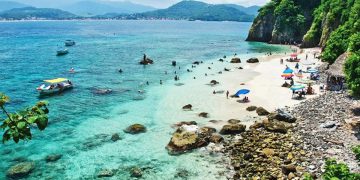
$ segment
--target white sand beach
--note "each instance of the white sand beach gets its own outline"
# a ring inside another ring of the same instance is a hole
[[[195,121],[203,125],[214,127],[218,129],[230,119],[237,119],[241,120],[243,124],[250,125],[256,120],[261,119],[255,112],[249,112],[245,110],[249,106],[261,106],[270,111],[287,106],[291,106],[301,102],[303,100],[298,100],[292,99],[292,90],[280,86],[286,81],[281,76],[287,64],[293,70],[296,63],[292,62],[286,62],[285,59],[290,58],[289,54],[281,54],[259,57],[260,63],[251,64],[246,63],[246,59],[242,59],[242,64],[231,64],[229,62],[233,56],[228,56],[223,63],[217,60],[205,62],[199,65],[195,68],[188,68],[194,72],[190,72],[186,77],[180,77],[180,81],[173,82],[173,84],[180,83],[185,83],[181,86],[174,86],[167,91],[159,105],[159,109],[167,109],[169,110],[159,112],[159,117],[167,119],[168,122]],[[301,59],[299,68],[305,71],[307,67],[315,67],[321,64],[319,60],[314,58],[313,52],[319,52],[319,49],[313,48],[311,49],[305,49],[297,56]],[[234,94],[241,89],[249,89],[251,92],[247,95],[250,99],[250,103],[242,103],[236,102],[244,97],[226,99],[226,91],[230,91],[230,95]],[[182,107],[187,104],[192,104],[194,110],[190,111],[183,111]],[[202,118],[197,115],[202,112],[209,112],[209,118]],[[220,84],[213,86],[209,86],[210,80],[216,80]],[[319,94],[319,86],[314,84],[315,93]],[[307,95],[306,99],[314,97],[317,95]],[[222,93],[213,94],[213,91],[222,91]],[[280,64],[280,58],[284,60],[284,64]],[[230,71],[224,71],[224,68],[231,69]],[[308,74],[305,73],[303,78],[307,78]],[[298,78],[294,77],[295,85]],[[243,67],[243,69],[237,69],[237,67]],[[217,120],[214,122],[208,122],[211,120]],[[306,60],[306,54],[308,54],[308,59]],[[305,64],[314,64],[315,65],[302,65]],[[222,74],[217,73],[222,70]]]

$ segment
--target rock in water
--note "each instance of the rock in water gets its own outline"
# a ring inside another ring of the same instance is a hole
[[[246,126],[241,124],[231,124],[229,125],[224,125],[220,131],[220,134],[225,135],[230,135],[239,134],[245,131],[246,130]]]
[[[292,115],[290,113],[283,111],[285,110],[278,109],[277,111],[268,115],[268,119],[270,120],[274,120],[275,119],[281,121],[287,122],[290,123],[294,123],[296,120],[296,118]]]
[[[46,156],[45,160],[47,161],[45,162],[54,162],[60,159],[62,156],[61,154],[51,154],[47,156]]]
[[[154,61],[148,58],[141,60],[139,63],[143,65],[147,65],[155,63],[154,62]]]
[[[237,124],[241,122],[240,120],[235,119],[232,119],[228,120],[228,123],[233,124]]]
[[[203,147],[209,144],[212,133],[216,131],[214,128],[209,128],[205,127],[198,129],[198,127],[193,125],[189,126],[185,125],[176,130],[166,148],[167,149],[169,154],[172,155],[176,155],[187,152],[187,151],[202,147]]]
[[[258,107],[256,110],[256,113],[260,116],[265,116],[270,114],[267,110],[262,107]]]
[[[112,135],[111,138],[112,141],[115,142],[119,140],[121,140],[121,139],[118,133],[116,133]]]
[[[223,141],[224,139],[221,135],[217,134],[213,134],[212,136],[211,134],[210,141],[210,142],[215,143],[219,143]]]
[[[146,131],[146,127],[144,125],[138,124],[134,124],[128,127],[123,131],[126,133],[134,134],[145,133]]]
[[[255,106],[250,106],[245,109],[248,111],[254,111],[258,108]]]
[[[236,57],[234,58],[232,58],[230,62],[231,63],[241,63],[241,59]]]
[[[259,63],[259,59],[257,58],[251,58],[247,60],[247,63]]]
[[[139,167],[136,167],[132,168],[130,172],[132,178],[133,177],[142,177],[142,171]]]
[[[191,110],[192,109],[192,105],[190,104],[188,104],[184,106],[181,108],[184,110]]]
[[[200,117],[207,118],[209,117],[209,114],[205,112],[201,112],[198,116]]]
[[[23,178],[29,175],[35,168],[35,163],[33,162],[24,162],[17,164],[9,168],[7,172],[6,176],[10,178],[17,179]]]
[[[104,177],[111,177],[115,174],[114,173],[112,170],[106,169],[104,169],[100,171],[97,175],[97,177],[101,178]]]

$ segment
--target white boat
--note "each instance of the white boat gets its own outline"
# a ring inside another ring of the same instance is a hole
[[[66,49],[60,49],[62,50],[57,50],[57,56],[62,56],[67,54],[70,52]]]
[[[65,43],[65,46],[74,46],[76,44],[75,41],[71,40],[67,40],[63,43]]]
[[[71,81],[65,78],[55,78],[57,79],[45,80],[44,79],[45,84],[40,85],[37,89],[37,90],[40,94],[41,95],[47,95],[57,93],[73,88],[73,85]]]

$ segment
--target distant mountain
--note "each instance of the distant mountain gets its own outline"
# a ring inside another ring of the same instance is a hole
[[[9,10],[1,12],[0,13],[0,18],[7,19],[12,19],[16,20],[25,19],[60,19],[58,20],[69,19],[77,18],[79,17],[71,13],[57,9],[47,8],[46,8],[24,7],[26,8],[16,8]]]
[[[60,8],[62,9],[78,15],[85,16],[90,16],[108,14],[110,13],[125,14],[139,13],[156,10],[157,9],[149,6],[148,6],[132,3],[128,1],[117,2],[113,1],[88,0],[86,1],[82,1],[62,7]]]
[[[137,19],[182,19],[193,20],[214,21],[241,21],[252,22],[255,16],[247,14],[231,6],[222,4],[218,5],[214,5],[201,2],[197,1],[182,1],[166,9],[159,10],[148,12],[131,15],[132,18]]]
[[[238,10],[250,15],[256,15],[258,14],[258,10],[262,7],[258,6],[254,6],[246,7],[240,5],[232,4],[224,4],[224,5],[238,9]]]
[[[0,1],[0,12],[8,10],[15,8],[18,8],[29,7],[29,5],[24,4],[16,2],[10,1]]]

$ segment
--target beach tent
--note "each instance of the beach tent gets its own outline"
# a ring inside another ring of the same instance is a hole
[[[294,72],[292,69],[288,68],[284,70],[283,73],[284,74],[290,74]]]
[[[289,88],[294,91],[303,89],[306,87],[303,85],[294,85]]]
[[[239,97],[241,95],[245,95],[249,93],[251,91],[247,89],[242,89],[240,90],[234,95]]]

